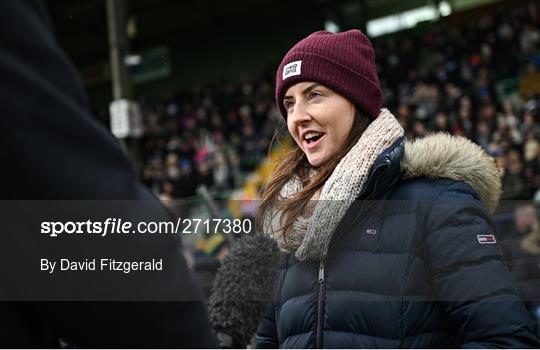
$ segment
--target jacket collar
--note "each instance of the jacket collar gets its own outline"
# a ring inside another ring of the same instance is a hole
[[[476,191],[480,199],[489,211],[493,212],[497,206],[501,195],[501,180],[495,161],[479,146],[466,138],[453,136],[445,133],[434,133],[425,137],[411,141],[400,138],[377,158],[371,170],[365,190],[360,194],[359,199],[374,198],[379,198],[389,191],[400,179],[425,178],[444,178],[467,183]]]
[[[358,198],[361,199],[377,197],[386,192],[396,184],[400,180],[401,164],[400,164],[404,153],[405,143],[405,137],[400,137],[376,159],[372,167],[368,176],[368,180],[365,188]]]
[[[484,206],[492,213],[497,206],[501,193],[501,181],[498,169],[494,159],[490,156],[479,146],[466,138],[453,136],[446,133],[433,133],[423,138],[412,141],[406,142],[401,164],[404,179],[423,177],[430,178],[445,178],[464,182],[470,185],[477,193]]]

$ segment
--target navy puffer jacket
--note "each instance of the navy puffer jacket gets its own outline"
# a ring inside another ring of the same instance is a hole
[[[493,164],[478,164],[478,149],[467,142],[456,143],[455,138],[440,135],[429,137],[413,146],[400,140],[382,154],[373,166],[366,188],[350,208],[332,236],[325,261],[300,262],[292,255],[287,256],[280,268],[274,299],[257,333],[257,348],[419,348],[538,347],[539,343],[533,334],[531,322],[514,286],[507,266],[502,262],[500,248],[494,236],[488,208],[493,209],[500,193],[496,183],[491,183],[482,171],[493,170]],[[435,149],[444,149],[446,154],[433,154]],[[404,159],[405,147],[411,147]],[[454,153],[449,161],[447,152]],[[451,168],[457,163],[461,169]]]

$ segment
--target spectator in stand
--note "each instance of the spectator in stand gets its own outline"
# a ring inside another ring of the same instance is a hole
[[[489,144],[491,137],[487,123],[488,122],[482,121],[481,121],[477,124],[476,129],[476,133],[475,142],[483,148],[483,149],[488,150],[489,148]]]
[[[540,137],[540,126],[536,121],[537,117],[535,115],[532,111],[526,110],[523,117],[523,122],[520,126],[520,131],[523,139],[527,138],[526,137],[529,132],[536,138]]]
[[[515,200],[525,198],[528,190],[523,168],[523,164],[520,153],[518,149],[511,149],[506,153],[505,162],[506,166],[504,171],[503,180],[503,193],[500,199],[507,200]]]
[[[506,121],[502,120],[503,121],[499,121],[496,131],[491,134],[489,132],[489,128],[488,123],[484,121],[480,121],[478,125],[485,125],[485,136],[496,142],[498,144],[504,149],[508,149],[512,147],[517,145],[521,145],[522,141],[521,136],[519,132],[516,128],[510,126]]]
[[[431,130],[435,132],[449,132],[450,130],[448,122],[448,118],[446,113],[442,111],[441,111],[436,114],[432,124]]]
[[[191,160],[183,159],[180,166],[181,170],[181,174],[178,179],[177,186],[178,191],[175,197],[179,198],[190,197],[196,194],[197,178],[192,165]]]
[[[529,310],[532,317],[536,322],[540,321],[540,295],[538,292],[540,289],[540,227],[537,216],[535,207],[530,204],[526,204],[515,209],[515,234],[509,239],[503,240],[503,249],[505,258],[511,269],[517,286],[520,293]],[[537,332],[540,337],[540,327],[537,326]]]
[[[159,197],[159,199],[165,203],[166,205],[172,201],[175,197],[174,195],[175,193],[175,189],[173,184],[171,180],[168,179],[163,182],[163,187],[162,192]]]
[[[514,108],[510,100],[505,100],[503,103],[502,110],[498,117],[498,123],[505,122],[509,125],[509,127],[516,129],[520,121],[519,120],[516,116],[514,110]]]
[[[534,138],[533,133],[529,133],[526,141],[524,147],[525,171],[525,175],[528,183],[531,187],[531,189],[535,194],[534,198],[536,200],[540,199],[538,197],[540,186],[540,143],[538,139]]]

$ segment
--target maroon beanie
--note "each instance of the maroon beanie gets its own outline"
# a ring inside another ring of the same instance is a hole
[[[283,97],[288,88],[297,83],[307,81],[317,82],[330,88],[351,101],[365,114],[372,118],[376,118],[379,115],[383,100],[381,88],[377,74],[374,51],[368,38],[360,30],[351,30],[343,33],[333,33],[325,31],[320,31],[313,33],[299,42],[286,54],[277,71],[275,96],[277,105],[283,117],[287,116],[286,110],[283,105]]]

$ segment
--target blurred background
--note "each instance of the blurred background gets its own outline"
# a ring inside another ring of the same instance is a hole
[[[300,0],[292,2],[280,0],[236,1],[196,0],[45,0],[57,38],[78,69],[88,93],[93,114],[120,140],[144,183],[177,215],[184,218],[236,218],[253,220],[258,190],[273,169],[274,163],[289,145],[285,126],[275,106],[273,95],[276,69],[282,57],[293,44],[315,30],[343,31],[354,28],[362,29],[373,40],[386,106],[397,116],[409,138],[422,137],[432,130],[468,137],[496,159],[503,181],[503,200],[494,217],[496,233],[519,288],[534,320],[540,320],[540,230],[538,222],[540,190],[540,4],[535,0]],[[230,234],[184,236],[187,257],[208,294],[214,275],[234,236]],[[276,131],[283,136],[272,142]]]

